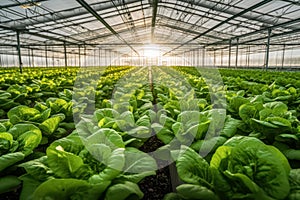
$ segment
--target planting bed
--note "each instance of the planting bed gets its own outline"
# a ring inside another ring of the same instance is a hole
[[[162,199],[168,200],[189,199],[281,199],[294,200],[299,199],[300,175],[300,84],[298,72],[266,72],[255,70],[202,69],[198,70],[191,67],[100,67],[81,69],[77,68],[25,69],[22,75],[15,69],[1,69],[0,86],[0,199],[104,199],[108,200],[123,199],[143,199],[147,200]],[[176,181],[177,172],[180,182]],[[168,167],[173,162],[173,168]]]

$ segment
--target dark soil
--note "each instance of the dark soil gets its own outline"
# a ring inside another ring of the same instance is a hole
[[[159,169],[156,171],[156,175],[145,177],[139,184],[139,186],[141,190],[144,194],[143,200],[161,200],[168,193],[172,192],[172,186],[170,176],[169,168],[165,161],[159,160],[156,159],[158,166]],[[154,136],[148,139],[140,149],[141,151],[148,152],[152,152],[156,150],[158,148],[164,145],[156,136]],[[161,166],[167,166],[162,168],[161,167]]]
[[[19,198],[21,191],[21,187],[19,187],[19,188],[13,191],[1,194],[0,195],[0,200],[19,200]]]

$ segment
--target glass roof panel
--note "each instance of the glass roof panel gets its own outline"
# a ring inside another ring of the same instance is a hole
[[[166,43],[171,42],[183,44],[190,40],[200,44],[212,44],[216,42],[225,41],[242,35],[246,33],[250,35],[239,40],[244,41],[254,40],[254,42],[266,40],[266,31],[262,32],[256,31],[295,19],[299,19],[300,13],[300,5],[293,1],[274,0],[268,3],[220,25],[223,21],[256,4],[263,0],[212,0],[208,1],[196,0],[187,1],[185,0],[159,0],[154,35],[155,41]],[[0,10],[0,19],[1,25],[5,27],[0,29],[0,43],[16,43],[15,28],[26,28],[29,33],[22,35],[23,42],[40,44],[45,41],[49,42],[60,43],[65,40],[69,42],[81,44],[86,41],[95,43],[121,43],[123,42],[115,36],[99,21],[76,1],[72,0],[53,0],[49,1],[43,1],[39,4],[33,5],[16,6],[9,8],[4,8]],[[127,43],[151,42],[151,29],[153,9],[152,1],[144,0],[85,0]],[[300,22],[274,28],[271,34],[275,34],[271,41],[284,42],[288,42],[299,38],[297,33],[291,34],[291,31],[299,29]],[[0,6],[10,5],[18,3],[28,2],[31,0],[0,0]],[[39,34],[41,36],[36,36],[30,35],[30,32]],[[110,48],[122,51],[120,48],[112,46]],[[197,40],[192,39],[201,34]],[[124,44],[124,48],[128,50],[128,47]],[[282,35],[289,32],[288,36]],[[55,42],[55,38],[60,39]],[[186,48],[182,46],[182,50]],[[177,51],[181,51],[180,47]],[[210,29],[215,26],[215,29]]]

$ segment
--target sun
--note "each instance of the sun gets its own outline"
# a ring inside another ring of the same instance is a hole
[[[159,46],[155,45],[148,45],[144,47],[143,52],[143,56],[148,58],[152,58],[159,57],[161,53],[160,54],[160,50]]]

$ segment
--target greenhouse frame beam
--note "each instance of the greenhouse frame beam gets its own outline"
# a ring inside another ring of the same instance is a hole
[[[19,38],[20,32],[18,31],[16,31],[17,39],[17,48],[18,54],[19,68],[21,74],[22,72],[22,62],[21,51],[20,40],[20,36]]]
[[[32,35],[46,39],[51,40],[57,41],[59,42],[72,44],[74,45],[78,43],[76,43],[71,42],[58,38],[54,38],[56,37],[49,36],[39,33],[31,32],[27,30],[26,30],[22,33]]]
[[[264,0],[260,2],[238,13],[234,15],[219,23],[212,27],[195,37],[182,44],[175,48],[163,54],[163,56],[164,56],[173,51],[201,37],[212,31],[226,23],[238,17],[239,17],[252,10],[262,6],[272,1],[273,0]]]
[[[282,46],[284,47],[282,48],[291,49],[295,47],[299,47],[300,45],[300,43],[271,43],[270,41],[270,46]],[[239,49],[245,49],[249,47],[250,46],[266,46],[262,43],[242,43],[244,44],[239,43]],[[215,48],[207,49],[207,51],[212,52],[210,51],[217,50],[224,50],[229,49],[230,51],[229,44],[225,45],[226,44],[221,45],[224,46],[226,47],[217,48]],[[189,52],[195,50],[201,49],[206,46],[201,46],[203,47],[199,47],[187,50],[188,51],[181,51],[180,54],[184,53]],[[253,52],[257,52],[260,51],[265,52],[265,48],[260,48],[255,50],[251,51]],[[282,50],[277,48],[276,50],[272,50],[272,52]],[[175,53],[177,54],[171,54],[175,56],[178,55],[179,55],[179,53]],[[241,47],[243,46],[248,46],[246,47]],[[234,46],[233,44],[230,46]],[[272,39],[272,34],[271,37]],[[287,48],[288,47],[290,48]]]
[[[198,32],[188,29],[183,28],[179,26],[175,26],[164,23],[161,22],[160,25],[163,26],[173,29],[178,30],[180,30],[186,33],[191,33],[195,35],[199,35],[199,32]],[[211,34],[207,34],[206,36],[214,39],[221,40],[224,38],[217,37]],[[123,29],[118,31],[118,33],[124,33],[129,32],[131,31],[126,28]],[[86,40],[84,41],[90,41],[95,40],[99,38],[99,36],[95,36],[97,37],[93,37]],[[136,30],[143,28],[142,29],[146,28],[144,26],[144,25],[138,25],[140,26],[135,26]],[[112,35],[110,34],[103,34],[105,35],[101,35],[100,34],[101,38],[109,37]],[[96,29],[92,31],[95,32],[95,33],[100,31],[106,28],[99,28],[101,29]],[[132,21],[137,22],[143,20],[142,18],[140,18]],[[175,22],[176,22],[176,20],[171,18],[166,18]],[[115,27],[122,25],[123,23],[119,24],[116,24]],[[144,19],[149,19],[152,17],[147,17]],[[185,23],[192,26],[194,24]],[[160,16],[165,18],[167,17],[164,16]],[[179,46],[182,43],[178,43]],[[79,33],[78,35],[80,35]],[[152,43],[154,43],[153,41]]]
[[[68,22],[72,22],[68,25],[61,25],[61,26],[50,29],[47,30],[54,30],[59,29],[64,27],[77,26],[78,26],[85,23],[92,23],[98,20],[90,16],[85,16],[87,17],[82,17],[81,20],[85,20],[86,21],[78,22],[77,23],[77,19],[68,19]],[[121,8],[120,10],[119,8],[120,13],[112,13],[108,11],[104,12],[103,11],[103,15],[105,15],[104,19],[109,18],[115,17],[117,16],[126,14],[125,8]],[[134,5],[127,8],[131,9],[131,12],[136,12],[140,10],[141,10],[138,5]],[[47,26],[46,24],[42,26],[39,27],[42,28],[43,28]],[[150,6],[150,5],[146,7],[144,8],[149,8]],[[143,16],[142,20],[146,19]],[[74,35],[75,34],[71,35],[74,36]],[[90,30],[93,31],[95,30]],[[78,33],[81,34],[83,33]],[[133,21],[135,21],[134,19]],[[76,33],[75,35],[77,35]]]
[[[229,53],[228,57],[229,55],[228,60],[228,66],[230,69],[231,65],[231,52],[232,42],[233,41],[229,40]]]
[[[113,46],[111,45],[118,46],[126,46],[125,44],[121,43],[84,43],[88,46],[100,46],[98,45],[107,46]],[[273,46],[299,46],[300,44],[300,43],[272,43],[271,41],[270,45]],[[171,43],[165,43],[160,42],[156,43],[153,43],[157,45],[174,46],[176,46],[182,44],[177,42]],[[32,46],[39,47],[43,47],[46,45],[44,44],[22,44],[19,46],[24,47],[28,47]],[[261,43],[253,43],[249,42],[245,41],[247,42],[239,43],[240,47],[242,45],[257,45],[255,46],[264,45]],[[199,49],[200,48],[199,45],[206,45],[203,43],[191,43],[188,45],[198,47],[195,49]],[[0,47],[15,47],[18,45],[10,44],[0,44]],[[131,43],[132,46],[143,46],[147,44],[148,43]],[[47,44],[47,46],[55,46],[59,47],[64,45],[62,44]],[[227,46],[219,49],[223,49],[228,48],[228,44],[220,44],[215,46]],[[74,46],[74,48],[78,46],[78,43],[77,45],[69,44],[66,43],[66,46]],[[263,40],[261,39],[254,39],[257,40]],[[275,37],[271,35],[271,39],[273,37]]]
[[[88,12],[84,10],[85,9],[80,10],[81,7],[80,6],[76,7],[58,11],[39,15],[37,19],[36,16],[25,18],[29,20],[35,19],[35,22],[29,21],[31,22],[22,22],[22,26],[33,25],[41,24],[49,22],[56,21],[60,20],[67,19],[78,16],[79,15],[84,15],[88,13]],[[102,4],[109,2],[111,2],[109,0],[108,1],[100,3],[96,3],[92,4],[91,5],[95,6],[95,10],[98,11],[114,8],[114,6],[108,5],[103,6]],[[126,0],[126,3],[129,4],[138,2],[141,0]],[[12,20],[9,22],[5,22],[7,23],[21,21],[19,20]],[[123,4],[122,3],[118,4],[115,5],[119,6]],[[62,13],[68,13],[64,15]]]
[[[65,66],[66,68],[68,64],[67,61],[67,54],[66,45],[64,41],[64,56]]]
[[[110,33],[106,33],[108,34],[98,35],[95,37],[90,38],[86,40],[85,41],[85,42],[94,40],[99,38],[100,35],[101,38],[110,37],[111,35]],[[124,29],[118,31],[119,34],[122,33],[130,32],[132,30],[130,30],[126,27],[124,27]],[[135,28],[136,30],[142,28],[144,29],[146,27],[143,25],[138,25],[140,26],[135,26]],[[98,32],[103,30],[106,28],[101,28],[93,30],[93,32]],[[133,20],[134,23],[140,21],[144,19],[142,18],[138,18],[140,19]],[[116,27],[124,24],[125,23],[120,23],[115,25],[114,26]],[[152,17],[148,17],[145,19],[149,19]]]
[[[111,45],[120,46],[127,46],[126,44],[122,43],[85,43],[85,45],[90,46],[97,46],[101,45],[106,46],[113,46]],[[182,44],[177,42],[172,43],[168,42],[166,43],[160,42],[156,42],[158,43],[153,43],[158,45],[175,46]],[[41,47],[45,46],[45,44],[21,44],[21,47],[25,47],[34,46]],[[0,44],[0,48],[1,46],[3,47],[7,46],[8,47],[16,47],[16,45],[12,44]],[[142,46],[148,43],[131,43],[131,45],[136,46]],[[47,44],[47,46],[55,46],[60,47],[58,46],[62,46],[65,44]],[[77,44],[67,44],[66,42],[66,46],[73,46],[75,47],[79,45]],[[200,43],[192,43],[189,45],[194,46],[199,46]],[[295,44],[298,45],[299,43]]]
[[[48,54],[47,45],[45,43],[45,57],[46,63],[46,67],[48,67]]]
[[[164,24],[162,23],[163,26],[173,29],[178,30],[189,33],[196,35],[199,35],[200,33],[196,31],[190,29],[186,29],[178,26],[174,26],[169,24]],[[212,35],[208,35],[206,36],[214,39],[220,39],[222,38]]]
[[[227,6],[229,5],[220,1],[201,1],[195,2],[194,0],[194,5],[195,5],[209,9],[212,9],[219,12],[223,12],[230,15],[236,15],[237,13],[233,11],[229,10],[228,9],[224,11],[223,9],[216,7],[216,5],[220,5]],[[272,24],[273,26],[274,22],[264,19],[260,19],[256,17],[254,17],[250,15],[243,15],[243,18],[245,18],[248,20],[252,20],[256,22]],[[231,7],[235,8],[236,9],[243,9],[243,8],[231,5]],[[259,15],[263,15],[264,13],[259,12],[255,11],[254,12]],[[268,14],[267,15],[269,17],[273,17]],[[213,3],[215,4],[210,4],[207,2]]]
[[[276,37],[283,36],[291,34],[300,32],[300,28],[295,30],[294,30],[287,32],[286,32],[275,34],[270,35],[270,38]],[[252,43],[250,42],[254,42],[262,40],[268,39],[268,36],[260,38],[252,39],[245,41],[241,42],[240,45],[255,45]],[[270,43],[270,45],[280,45],[280,44],[279,44],[273,43],[275,44]],[[291,45],[290,46],[298,45],[299,44],[295,43]],[[282,45],[290,45],[287,43],[283,44],[281,44]],[[256,45],[263,45],[261,44],[254,44]],[[272,29],[271,26],[270,29]]]
[[[33,49],[31,47],[31,51],[32,63],[32,67],[36,66],[34,64],[34,60]]]
[[[24,56],[28,56],[29,57],[28,64],[29,65],[31,66],[32,63],[31,63],[33,59],[34,58],[30,58],[31,56],[30,49],[28,49],[29,51],[29,55],[28,53],[26,54],[21,54]],[[0,54],[4,55],[3,54],[5,53],[5,55],[10,55],[15,56],[16,54],[11,52],[1,52],[1,51],[0,49]],[[42,55],[35,55],[35,57],[44,58],[44,56]],[[54,57],[60,59],[60,57],[56,56]]]
[[[45,35],[40,33],[32,32],[28,31],[30,30],[24,29],[20,29],[9,27],[2,25],[0,25],[0,28],[5,30],[16,31],[16,32],[18,31],[23,33],[24,34],[34,35],[35,36],[46,39],[51,40],[62,42],[68,42],[66,43],[74,44],[75,46],[76,43],[71,42],[50,36]]]
[[[43,49],[37,48],[33,48],[36,46],[32,45],[33,46],[25,45],[20,45],[21,49],[23,48],[24,49],[35,50],[39,51],[43,51]],[[63,51],[53,50],[54,49],[50,50],[48,48],[48,51],[57,53],[64,54],[64,53]],[[17,48],[19,46],[15,45],[7,45],[4,47],[13,47]],[[68,52],[68,54],[76,54],[78,53]],[[4,49],[0,49],[0,51],[2,50]],[[51,45],[46,45],[49,46]],[[22,54],[25,55],[27,54]],[[45,56],[40,56],[43,57]]]
[[[153,6],[152,15],[151,30],[151,41],[153,44],[154,40],[154,35],[156,23],[157,9],[158,4],[158,0],[153,0],[152,5]]]
[[[79,4],[83,6],[86,10],[101,22],[104,26],[120,40],[123,42],[139,56],[139,54],[127,41],[123,38],[108,24],[94,9],[84,0],[76,0]]]
[[[0,9],[10,8],[13,7],[25,5],[31,4],[35,5],[33,4],[41,2],[46,1],[48,0],[46,0],[31,0],[30,2],[26,1],[27,2],[21,2],[13,4],[9,4],[0,6]]]
[[[79,44],[78,47],[78,54],[79,58],[78,56],[78,62],[80,68],[81,66],[81,48]]]
[[[268,31],[268,35],[266,47],[266,59],[265,66],[266,70],[268,70],[269,64],[269,58],[270,44],[271,33],[272,29],[269,28]]]
[[[282,66],[281,64],[281,69],[283,69],[285,60],[285,51],[286,47],[284,44],[282,52],[282,64],[281,62]]]
[[[174,6],[178,5],[178,4],[170,2],[162,2],[166,5],[160,5],[160,7],[168,9],[172,9],[179,12],[190,13],[186,11],[187,10],[176,8],[169,5],[176,5]],[[221,21],[223,20],[215,18],[207,16],[204,17],[210,20],[214,20],[219,22],[223,22]],[[244,25],[239,25],[242,27],[254,30],[258,30],[257,29],[250,27],[248,27]],[[192,10],[196,12],[200,10],[199,9],[193,8],[189,8]],[[192,14],[199,17],[203,17],[203,15],[200,15],[196,13]],[[231,22],[228,22],[229,25],[237,25]],[[237,20],[237,21],[242,22],[241,20]],[[206,14],[206,12],[202,11],[202,12]],[[225,18],[225,17],[218,15],[221,17]],[[209,8],[211,8],[210,6]]]
[[[179,23],[178,20],[162,15],[158,15],[161,17],[170,21],[175,21],[173,22]],[[194,24],[187,22],[180,22],[181,23],[183,23],[183,24],[192,26],[196,28],[201,28],[201,26],[197,26]],[[221,34],[232,37],[233,36],[235,35],[233,35],[228,33],[224,33],[215,31],[216,32],[211,33],[214,34]],[[207,37],[212,36],[207,34],[206,34]],[[160,24],[166,24],[161,22],[160,22]],[[199,35],[199,34],[200,33],[196,34]]]
[[[238,61],[239,55],[238,56],[239,50],[239,38],[237,38],[236,45],[236,56],[235,54],[236,58],[235,63],[235,67],[237,70],[238,65]]]
[[[266,31],[270,28],[273,29],[285,26],[289,26],[288,25],[300,22],[300,18],[299,18],[292,20],[278,24],[268,27],[255,31],[251,32],[235,37],[231,38],[232,39],[236,39],[237,37],[242,38],[246,37],[259,33]],[[208,44],[205,46],[210,46],[218,44],[221,44],[225,42],[231,40],[229,39],[224,39],[224,40],[217,42]],[[259,41],[259,38],[258,39]]]
[[[290,0],[286,0],[284,1],[290,3],[294,5],[298,5],[299,6],[300,5],[298,0],[298,2]]]

